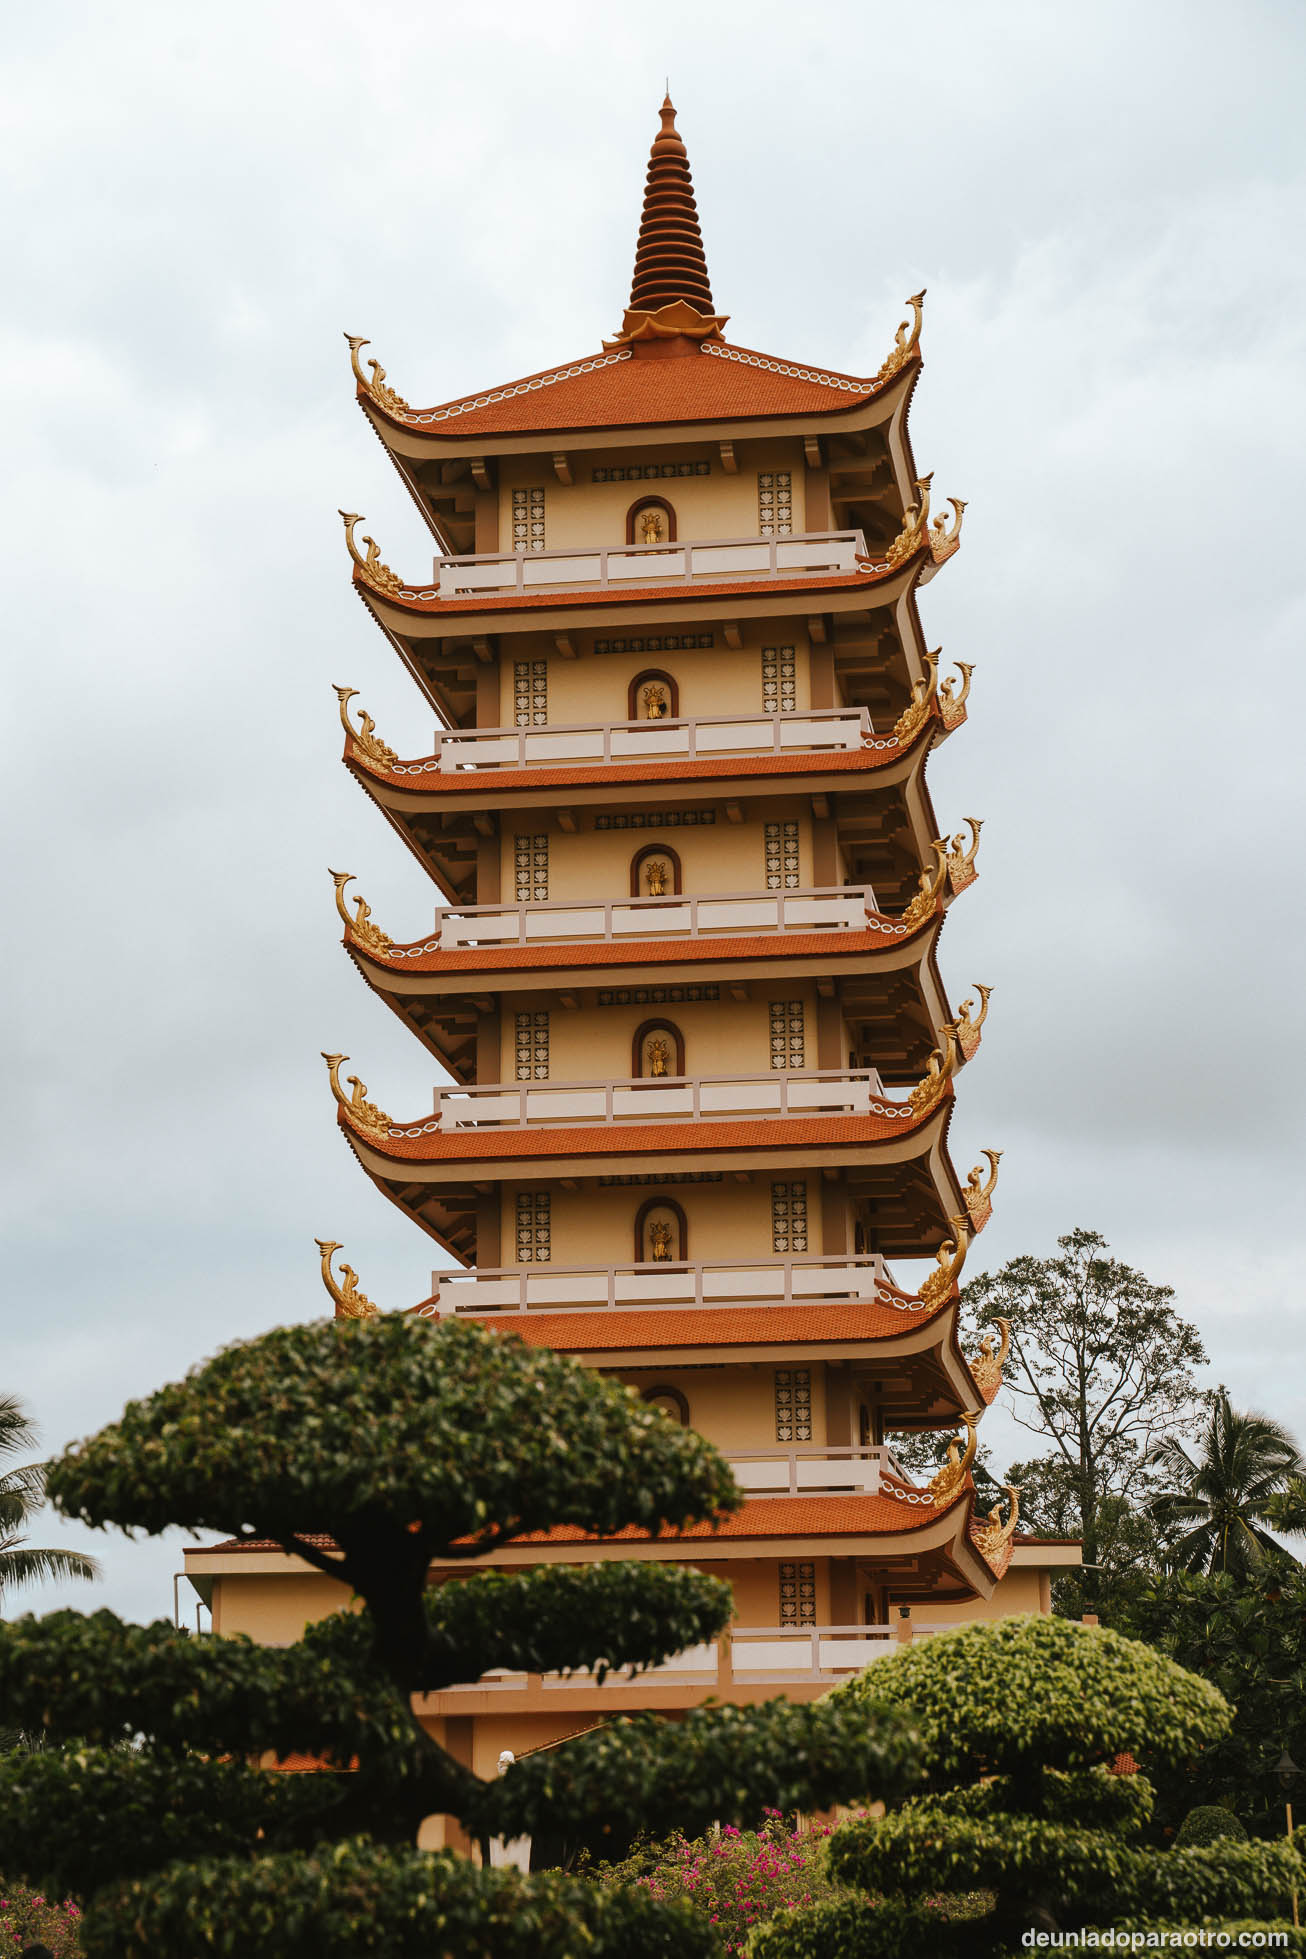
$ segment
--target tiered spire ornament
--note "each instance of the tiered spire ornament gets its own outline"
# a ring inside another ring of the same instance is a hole
[[[364,375],[358,359],[359,349],[371,344],[368,338],[345,334],[350,349],[352,370],[358,384],[377,406],[393,414],[407,414],[411,412],[408,402],[387,385],[385,369],[375,359],[369,358],[367,365],[371,372],[370,378]]]
[[[923,303],[927,289],[922,289],[919,293],[910,297],[906,303],[912,310],[912,319],[902,321],[897,330],[893,347],[875,376],[877,384],[884,384],[899,372],[917,349],[922,325]]]
[[[946,1459],[927,1487],[936,1507],[942,1509],[951,1503],[963,1486],[975,1457],[977,1444],[977,1415],[963,1413],[961,1419],[966,1431],[966,1442],[963,1454],[955,1435],[948,1443]]]
[[[394,941],[371,921],[371,908],[361,894],[354,894],[355,914],[351,917],[345,905],[344,888],[353,880],[354,874],[328,871],[333,880],[338,912],[351,938],[363,951],[382,956],[392,950]]]
[[[963,1267],[968,1247],[966,1220],[960,1216],[954,1216],[949,1220],[953,1227],[954,1236],[941,1242],[936,1254],[936,1269],[929,1274],[919,1287],[917,1296],[926,1307],[932,1309],[942,1303],[956,1285]]]
[[[980,997],[981,1004],[978,1016],[972,1019],[973,999],[966,999],[960,1009],[955,1023],[959,1048],[962,1062],[969,1061],[980,1044],[982,1028],[988,1017],[989,1003],[993,988],[976,982],[975,990]]]
[[[994,1323],[999,1330],[998,1340],[989,1332],[981,1340],[979,1353],[969,1362],[970,1372],[976,1385],[988,1401],[1001,1386],[1005,1362],[1010,1349],[1011,1329],[1009,1320],[996,1316]]]
[[[986,1148],[981,1153],[987,1160],[989,1167],[988,1180],[984,1181],[984,1164],[977,1165],[969,1172],[963,1193],[973,1231],[981,1231],[989,1220],[992,1210],[992,1198],[998,1179],[998,1166],[1003,1152]]]
[[[606,350],[626,344],[649,350],[657,342],[720,340],[727,317],[715,313],[685,144],[676,129],[674,108],[668,95],[661,106],[659,132],[652,145],[630,297],[619,335],[604,344]]]
[[[335,1303],[335,1318],[358,1320],[379,1318],[379,1310],[375,1303],[359,1291],[357,1274],[349,1264],[342,1263],[341,1269],[343,1284],[337,1281],[331,1269],[331,1256],[342,1248],[339,1242],[315,1240],[321,1255],[321,1272],[324,1285]]]
[[[391,1118],[376,1105],[367,1100],[367,1086],[354,1074],[347,1078],[352,1093],[347,1096],[341,1085],[339,1071],[341,1064],[349,1059],[348,1055],[323,1052],[322,1057],[327,1063],[332,1091],[338,1105],[344,1112],[351,1126],[361,1134],[380,1140],[388,1140],[391,1126]]]
[[[379,548],[374,539],[365,534],[362,541],[368,548],[366,558],[360,553],[354,541],[354,528],[365,519],[360,514],[339,510],[339,514],[344,522],[349,552],[365,583],[384,595],[393,596],[402,590],[402,579],[380,560]]]
[[[388,770],[397,759],[397,753],[375,734],[375,721],[366,710],[360,710],[360,725],[356,729],[349,719],[348,702],[358,696],[358,689],[333,684],[338,701],[340,718],[343,729],[361,758],[379,768]]]

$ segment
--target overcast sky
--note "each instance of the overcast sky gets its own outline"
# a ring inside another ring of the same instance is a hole
[[[940,951],[955,999],[974,978],[997,987],[982,1053],[965,1075],[952,1140],[963,1173],[985,1143],[1005,1149],[997,1218],[974,1253],[977,1271],[1085,1223],[1177,1295],[1234,1394],[1306,1432],[1302,1298],[1302,727],[1306,13],[1297,0],[1032,0],[611,5],[299,4],[50,4],[6,15],[3,235],[6,596],[7,1286],[3,1372],[55,1450],[231,1339],[323,1312],[314,1236],[338,1237],[378,1303],[404,1307],[425,1295],[433,1247],[370,1187],[337,1134],[319,1049],[347,1050],[380,1103],[400,1117],[428,1108],[434,1069],[340,952],[327,864],[355,870],[381,924],[401,940],[430,928],[432,889],[343,769],[332,682],[353,683],[401,754],[429,752],[430,713],[350,590],[337,506],[364,512],[389,564],[427,575],[432,542],[354,402],[343,332],[368,333],[396,388],[423,406],[595,350],[624,308],[649,144],[667,72],[691,157],[714,292],[739,343],[787,357],[873,373],[913,290],[929,289],[913,438],[938,492],[969,498],[964,549],[922,596],[930,642],[977,665],[971,720],[931,767],[940,821],[985,816],[980,883],[952,910]],[[106,1558],[106,1584],[14,1594],[9,1607],[108,1603],[135,1617],[165,1612],[180,1546],[63,1534]]]

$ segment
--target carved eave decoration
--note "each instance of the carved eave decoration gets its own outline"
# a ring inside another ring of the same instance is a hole
[[[926,869],[920,873],[917,891],[898,921],[910,932],[935,916],[943,899],[944,890],[948,877],[948,845],[946,839],[935,839],[933,846],[937,858],[933,871]]]
[[[366,710],[360,710],[359,725],[356,729],[349,719],[349,702],[359,694],[357,689],[333,684],[338,701],[340,722],[347,738],[346,761],[351,754],[376,772],[389,773],[398,761],[397,752],[376,735],[374,720]]]
[[[1003,1486],[1009,1502],[1009,1513],[1004,1523],[1001,1515],[1002,1507],[1000,1499],[989,1512],[986,1521],[971,1526],[972,1541],[995,1573],[1001,1577],[1009,1565],[1012,1553],[1012,1543],[1019,1516],[1019,1490],[1013,1486]]]
[[[989,1003],[993,988],[976,982],[975,989],[981,1001],[978,1015],[973,1016],[974,1000],[969,998],[964,1001],[958,1013],[955,1025],[961,1063],[969,1061],[980,1046],[983,1027],[988,1017]]]
[[[354,874],[330,871],[334,886],[337,909],[346,931],[346,937],[362,950],[379,958],[392,951],[394,944],[393,940],[371,921],[371,908],[361,894],[354,894],[355,912],[352,918],[347,909],[344,896],[345,887],[353,881]]]
[[[964,1453],[957,1437],[953,1437],[948,1444],[946,1459],[929,1484],[928,1491],[936,1509],[943,1509],[953,1502],[966,1484],[975,1457],[977,1445],[977,1414],[964,1413],[961,1417],[966,1433]]]
[[[392,1126],[390,1117],[376,1105],[367,1100],[367,1086],[356,1076],[347,1077],[351,1093],[346,1095],[340,1081],[339,1068],[349,1057],[341,1053],[330,1054],[323,1051],[322,1058],[327,1062],[331,1089],[341,1114],[349,1126],[365,1139],[379,1145],[389,1141]]]
[[[893,346],[875,376],[875,385],[882,386],[892,379],[914,358],[919,359],[919,344],[923,315],[923,303],[927,289],[923,289],[911,297],[905,302],[912,310],[912,320],[902,320],[897,329]]]
[[[986,1182],[983,1164],[977,1165],[969,1172],[963,1194],[969,1216],[972,1233],[976,1234],[986,1226],[992,1215],[992,1199],[998,1180],[998,1166],[1003,1152],[985,1148],[981,1153],[987,1160],[989,1171]]]
[[[352,368],[360,393],[385,413],[398,417],[412,412],[407,401],[387,384],[385,369],[374,359],[368,359],[367,366],[371,371],[370,376],[365,376],[359,362],[359,350],[371,344],[368,338],[345,334],[350,350]]]
[[[321,1273],[324,1285],[334,1304],[335,1318],[349,1320],[375,1319],[380,1316],[378,1306],[359,1291],[357,1274],[351,1266],[341,1262],[341,1281],[337,1280],[331,1268],[332,1255],[343,1248],[339,1242],[315,1240],[321,1255]]]
[[[986,1404],[992,1403],[1002,1384],[1003,1373],[1011,1342],[1011,1329],[1009,1320],[995,1316],[994,1324],[999,1330],[997,1339],[992,1333],[985,1334],[981,1340],[979,1352],[968,1364],[971,1375]]]
[[[976,860],[983,820],[967,816],[964,820],[970,831],[969,843],[964,833],[955,834],[947,848],[946,866],[948,878],[953,894],[957,895],[977,878]]]
[[[920,1285],[918,1296],[927,1309],[934,1310],[956,1291],[968,1248],[966,1221],[959,1215],[950,1219],[954,1235],[940,1243],[936,1256],[936,1267]]]

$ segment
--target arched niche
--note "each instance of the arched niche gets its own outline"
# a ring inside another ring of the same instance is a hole
[[[689,1405],[686,1397],[680,1389],[670,1384],[656,1384],[642,1391],[641,1398],[645,1403],[658,1408],[683,1426],[689,1426]]]
[[[680,894],[682,890],[682,870],[680,858],[674,849],[659,843],[644,846],[632,857],[630,873],[630,896],[635,897],[660,897]]]
[[[637,499],[628,509],[626,521],[626,543],[632,545],[655,545],[675,542],[677,537],[676,515],[673,505],[661,496],[649,495]]]
[[[678,1203],[664,1196],[653,1196],[642,1205],[636,1215],[634,1236],[636,1261],[640,1263],[684,1263],[688,1257],[687,1222],[684,1211]]]
[[[672,675],[664,670],[646,670],[633,677],[628,689],[628,721],[675,719],[679,714],[679,697],[678,684]]]
[[[655,1079],[662,1076],[683,1077],[686,1073],[684,1038],[679,1028],[668,1020],[652,1019],[644,1022],[637,1028],[632,1041],[632,1079]]]

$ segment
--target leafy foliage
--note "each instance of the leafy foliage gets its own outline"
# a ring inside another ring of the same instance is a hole
[[[162,1390],[51,1467],[50,1488],[59,1507],[89,1523],[157,1531],[175,1523],[276,1543],[354,1591],[356,1600],[283,1650],[64,1613],[0,1627],[0,1720],[21,1720],[65,1747],[11,1760],[0,1771],[0,1831],[17,1869],[53,1885],[88,1889],[87,1951],[230,1950],[232,1924],[252,1951],[275,1915],[277,1953],[343,1951],[341,1927],[367,1925],[389,1952],[563,1952],[573,1892],[412,1852],[423,1818],[450,1813],[474,1836],[556,1835],[609,1845],[645,1828],[756,1818],[768,1802],[807,1809],[909,1786],[917,1742],[907,1717],[833,1705],[706,1708],[675,1724],[623,1719],[519,1763],[488,1784],[439,1746],[413,1711],[412,1695],[478,1679],[488,1669],[644,1668],[717,1633],[730,1614],[729,1588],[692,1570],[637,1562],[462,1575],[432,1590],[428,1571],[558,1527],[636,1536],[718,1518],[742,1500],[717,1452],[621,1387],[566,1359],[464,1324],[389,1320],[301,1325],[225,1351],[182,1383]],[[585,1893],[574,1933],[589,1952],[697,1951],[678,1916],[649,1899]],[[287,1777],[248,1765],[267,1751],[312,1753],[340,1772]]]
[[[45,1464],[30,1463],[0,1470],[0,1604],[6,1590],[35,1581],[72,1578],[94,1580],[101,1574],[95,1559],[60,1548],[31,1546],[26,1540],[26,1526],[45,1501]],[[0,1395],[0,1460],[35,1443],[36,1429],[15,1395]]]
[[[138,1959],[145,1952],[186,1954],[188,1959],[223,1959],[235,1951],[276,1953],[279,1959],[357,1959],[357,1954],[382,1950],[392,1959],[578,1959],[717,1959],[720,1950],[707,1924],[687,1907],[629,1890],[605,1890],[552,1875],[523,1876],[514,1870],[482,1870],[448,1853],[384,1850],[366,1841],[345,1841],[304,1856],[271,1855],[252,1862],[215,1861],[173,1866],[152,1880],[130,1882],[105,1895],[85,1918],[87,1959]]]
[[[1230,1805],[1256,1834],[1282,1829],[1284,1793],[1275,1771],[1284,1750],[1306,1767],[1306,1571],[1286,1559],[1256,1569],[1243,1581],[1230,1576],[1175,1574],[1152,1580],[1129,1602],[1127,1629],[1182,1665],[1210,1680],[1236,1709],[1231,1731],[1179,1765],[1173,1773],[1158,1778],[1158,1814],[1163,1824],[1174,1825],[1196,1804]]]
[[[1225,1390],[1213,1396],[1197,1457],[1191,1456],[1178,1437],[1167,1437],[1155,1450],[1155,1460],[1170,1479],[1169,1486],[1151,1499],[1151,1514],[1178,1533],[1171,1555],[1174,1562],[1188,1571],[1228,1572],[1241,1577],[1268,1558],[1282,1559],[1283,1553],[1265,1526],[1271,1517],[1270,1505],[1302,1467],[1301,1454],[1291,1436],[1278,1423],[1259,1413],[1234,1411]]]
[[[1151,1790],[1143,1776],[1113,1777],[1108,1766],[1125,1750],[1170,1767],[1228,1734],[1231,1712],[1215,1689],[1148,1648],[1113,1633],[1053,1619],[1028,1618],[963,1628],[882,1661],[832,1697],[869,1707],[881,1702],[914,1708],[926,1743],[927,1790],[884,1817],[847,1823],[829,1840],[830,1875],[863,1896],[777,1917],[755,1933],[748,1949],[758,1959],[889,1959],[909,1953],[988,1955],[1018,1950],[1023,1932],[1151,1920],[1176,1925],[1279,1916],[1306,1873],[1296,1851],[1285,1842],[1229,1842],[1158,1852],[1138,1840],[1150,1810]],[[967,1923],[927,1927],[920,1901],[937,1893],[986,1893],[987,1909]]]
[[[1226,1808],[1214,1805],[1201,1805],[1190,1811],[1174,1838],[1174,1848],[1182,1849],[1210,1844],[1224,1838],[1245,1841],[1248,1835],[1241,1821]]]
[[[56,1903],[26,1885],[9,1882],[0,1876],[0,1951],[22,1953],[27,1947],[40,1943],[56,1959],[81,1959],[81,1911],[71,1899]]]

